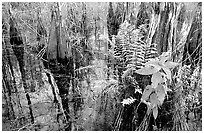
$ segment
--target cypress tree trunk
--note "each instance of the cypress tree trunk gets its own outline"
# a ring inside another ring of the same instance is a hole
[[[59,96],[58,89],[51,75],[47,76],[45,74],[39,66],[43,64],[35,64],[40,62],[33,58],[31,53],[29,54],[24,52],[24,48],[22,38],[20,32],[18,28],[17,23],[11,13],[5,12],[3,14],[3,43],[3,98],[4,112],[3,119],[4,123],[3,126],[3,130],[58,130],[63,127],[63,123],[67,120],[64,116],[63,109],[61,104],[61,100]],[[33,84],[33,88],[29,88],[29,83],[33,83],[40,82],[36,78],[35,72],[38,68],[41,75],[42,73],[42,78],[40,79],[43,84],[41,87]],[[31,72],[26,73],[28,69]],[[49,82],[46,82],[47,77]],[[53,101],[56,106],[53,106]],[[8,16],[11,16],[10,20]]]

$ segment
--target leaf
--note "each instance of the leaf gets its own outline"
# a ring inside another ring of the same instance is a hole
[[[164,86],[160,84],[160,85],[157,86],[156,91],[157,97],[160,103],[160,105],[162,105],[165,98],[166,91],[165,90]]]
[[[147,114],[150,114],[152,109],[151,105],[152,104],[148,102],[144,103],[147,105]]]
[[[146,67],[150,65],[158,66],[159,65],[159,61],[156,57],[156,59],[152,59],[146,63],[145,64]]]
[[[152,105],[153,109],[156,105],[157,107],[157,103],[158,105],[159,103],[156,93],[152,93],[150,96],[150,101]]]
[[[156,108],[153,108],[153,113],[154,119],[156,119],[158,115],[158,107],[154,107]]]
[[[149,85],[147,86],[146,87],[142,95],[141,100],[142,101],[146,101],[149,97],[153,90],[151,86]]]
[[[160,83],[164,81],[163,77],[162,79],[162,74],[159,72],[155,73],[152,75],[151,81],[153,83],[151,84],[152,88],[156,88],[158,85],[158,83]]]
[[[179,65],[179,63],[171,62],[172,61],[168,61],[163,64],[170,69],[174,68]]]
[[[160,68],[153,66],[149,66],[145,67],[135,71],[137,73],[143,75],[150,75],[159,71],[160,69]]]

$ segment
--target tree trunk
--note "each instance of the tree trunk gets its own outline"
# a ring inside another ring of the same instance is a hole
[[[27,84],[31,82],[34,83],[39,82],[35,76],[34,70],[36,69],[41,70],[39,63],[36,58],[32,58],[32,54],[25,54],[24,49],[23,42],[17,28],[17,23],[12,16],[12,20],[10,20],[10,25],[8,25],[9,20],[7,16],[11,15],[4,13],[3,18],[4,18],[3,25],[3,61],[3,104],[5,108],[3,108],[4,115],[3,115],[2,119],[4,122],[3,126],[3,130],[58,130],[62,127],[66,120],[64,116],[62,105],[57,86],[51,74],[48,77],[44,74],[48,72],[39,71],[42,75],[42,79],[43,84],[41,87],[37,85],[33,86],[32,91]],[[27,70],[32,70],[31,73],[26,73]],[[25,59],[29,59],[27,63]],[[7,116],[10,119],[6,120]],[[33,77],[29,79],[27,77]],[[26,55],[28,58],[25,58]]]

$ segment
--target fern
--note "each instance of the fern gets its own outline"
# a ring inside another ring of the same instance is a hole
[[[135,66],[136,65],[135,60],[136,53],[138,53],[137,50],[139,45],[137,45],[137,42],[141,39],[142,35],[140,33],[139,29],[135,29],[135,26],[134,26],[130,24],[126,21],[124,23],[120,25],[120,28],[117,36],[116,37],[116,42],[115,53],[115,57],[119,58],[123,60],[122,65],[123,66],[126,68],[130,65],[133,66],[131,65]]]
[[[146,35],[148,30],[146,24],[143,24],[141,25],[137,28],[126,21],[125,22],[121,24],[117,35],[116,38],[116,44],[114,50],[114,56],[118,63],[116,64],[120,64],[120,68],[119,72],[122,72],[128,69],[132,68],[139,69],[143,68],[145,63],[149,61],[149,60],[158,56],[156,47],[158,46],[155,43],[148,46],[145,39],[145,35]]]
[[[145,57],[145,62],[147,62],[154,58],[158,56],[157,48],[157,44],[154,43],[152,44],[151,45],[147,47],[147,49]]]

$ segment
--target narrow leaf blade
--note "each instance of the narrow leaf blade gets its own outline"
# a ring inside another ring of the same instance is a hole
[[[158,107],[154,107],[156,108],[153,108],[153,113],[154,119],[156,119],[158,115]]]

